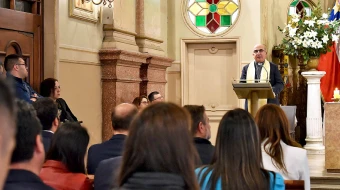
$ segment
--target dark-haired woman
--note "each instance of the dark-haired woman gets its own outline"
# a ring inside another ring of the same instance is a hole
[[[289,125],[288,120],[283,110],[279,106],[272,104],[267,104],[259,109],[256,115],[255,119],[259,129],[261,137],[262,145],[262,155],[264,167],[266,169],[277,172],[281,174],[285,180],[304,180],[305,185],[305,189],[310,189],[310,177],[306,150],[302,149],[300,144],[294,141],[289,135]]]
[[[194,165],[198,155],[194,147],[191,136],[189,132],[190,120],[189,114],[182,108],[172,103],[157,103],[146,107],[134,120],[131,124],[129,134],[126,140],[118,182],[120,189],[160,189],[164,190],[168,189],[179,190],[199,190],[194,171]]]
[[[284,180],[280,174],[268,171],[262,168],[261,145],[258,129],[251,115],[246,111],[242,109],[236,109],[228,112],[224,115],[219,125],[215,148],[215,153],[211,165],[206,166],[196,169],[196,173],[202,190],[220,190],[238,189],[246,190],[265,190],[269,189],[276,190],[285,190]]]
[[[149,102],[146,96],[139,96],[141,97],[137,97],[133,100],[132,104],[133,104],[139,109],[137,110],[141,110],[144,109],[147,105],[148,107]]]
[[[53,78],[48,78],[44,80],[43,80],[40,85],[40,92],[41,96],[45,97],[49,97],[56,101],[56,102],[61,113],[60,117],[60,121],[63,122],[69,121],[73,122],[74,121],[78,121],[77,119],[72,112],[64,99],[60,98],[60,93],[61,89],[58,80]]]
[[[88,190],[93,189],[92,183],[89,179],[85,174],[85,170],[84,159],[89,141],[89,136],[87,130],[78,123],[76,122],[66,122],[60,126],[54,135],[52,139],[51,146],[49,152],[47,153],[46,160],[41,170],[40,175],[41,179],[47,184],[57,190],[62,190],[66,189],[71,190]]]

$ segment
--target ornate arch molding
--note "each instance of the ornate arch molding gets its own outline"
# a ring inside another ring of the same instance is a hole
[[[182,0],[181,7],[182,18],[183,18],[185,24],[190,31],[197,35],[201,37],[212,37],[223,36],[230,32],[235,26],[240,16],[241,6],[241,0]]]
[[[5,52],[7,52],[9,47],[13,47],[18,55],[22,55],[22,51],[20,45],[15,40],[11,40],[13,41],[8,42],[5,49]]]

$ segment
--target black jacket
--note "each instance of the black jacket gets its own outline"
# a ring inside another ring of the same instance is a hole
[[[78,121],[77,119],[72,112],[64,99],[60,98],[59,97],[56,101],[57,103],[58,109],[61,110],[60,121],[63,122],[68,121],[72,122],[76,122]]]
[[[96,170],[95,175],[94,182],[94,186],[95,190],[110,190],[114,187],[118,186],[117,182],[119,173],[119,169],[121,165],[122,160],[122,156],[118,156],[118,157],[107,159],[100,162]]]
[[[149,172],[137,172],[139,173],[134,173],[120,189],[128,190],[132,189],[147,190],[161,190],[159,189],[166,190],[187,190],[184,180],[181,176],[174,174],[169,173]]]
[[[11,169],[7,177],[3,190],[54,190],[51,187],[43,183],[43,181],[38,176],[31,172],[26,170],[17,170]]]
[[[277,65],[271,62],[270,61],[270,66],[269,81],[275,94],[275,98],[271,99],[267,99],[267,103],[270,103],[279,105],[280,103],[278,98],[280,93],[283,89],[284,87],[284,83],[281,75]],[[242,79],[246,79],[249,65],[248,63],[247,65],[243,67],[241,78]],[[247,107],[247,101],[246,103],[246,109]]]
[[[199,155],[201,162],[199,165],[206,165],[210,164],[211,161],[214,153],[214,147],[209,140],[197,137],[194,138],[194,143]]]
[[[50,147],[51,142],[53,135],[53,133],[46,131],[42,131],[42,137],[45,153],[46,155]]]
[[[122,153],[126,136],[127,135],[118,134],[117,135],[113,135],[111,139],[100,144],[96,144],[91,146],[88,151],[88,155],[87,168],[88,174],[94,174],[99,163],[104,160],[122,155]]]

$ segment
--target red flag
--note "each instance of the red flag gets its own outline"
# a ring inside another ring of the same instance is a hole
[[[319,63],[317,70],[326,72],[326,75],[322,78],[321,79],[321,91],[324,98],[325,102],[331,102],[333,97],[334,89],[336,88],[340,88],[340,75],[339,77],[340,69],[340,65],[338,57],[336,50],[336,43],[332,43],[334,44],[330,47],[331,51],[327,53],[320,56]]]

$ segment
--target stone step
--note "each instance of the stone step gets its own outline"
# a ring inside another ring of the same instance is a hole
[[[336,185],[324,184],[311,184],[311,190],[338,190],[340,189],[340,185]]]
[[[325,176],[321,177],[311,177],[311,184],[322,185],[339,185],[340,187],[340,177],[338,176]]]

